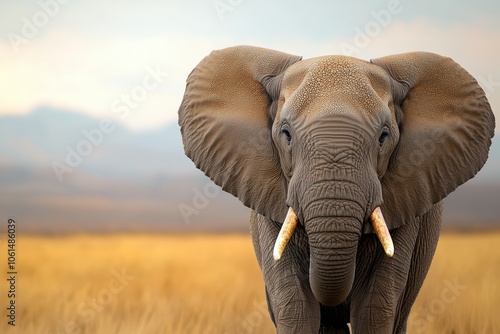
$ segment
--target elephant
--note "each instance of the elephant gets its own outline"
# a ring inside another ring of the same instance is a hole
[[[386,56],[368,61],[341,55],[320,56],[308,59],[274,50],[241,45],[213,51],[198,64],[189,75],[178,115],[185,153],[208,177],[251,209],[250,230],[256,257],[262,272],[269,313],[278,333],[405,333],[410,311],[429,269],[439,239],[444,198],[478,172],[486,162],[495,126],[494,115],[483,90],[468,72],[450,58],[427,52],[412,52]]]

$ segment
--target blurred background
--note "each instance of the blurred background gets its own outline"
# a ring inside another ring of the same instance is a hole
[[[421,50],[450,56],[476,77],[487,94],[498,121],[500,117],[500,68],[498,61],[500,50],[500,3],[496,1],[455,2],[449,1],[376,1],[365,4],[334,1],[290,1],[285,5],[275,2],[253,1],[149,1],[141,4],[131,1],[23,1],[0,3],[0,218],[16,217],[22,232],[57,233],[100,231],[246,231],[248,212],[238,201],[215,186],[184,156],[177,120],[177,109],[181,101],[187,76],[201,59],[215,49],[241,44],[261,46],[308,57],[330,54],[345,54],[368,60],[389,54]],[[500,210],[498,203],[500,184],[500,142],[495,138],[487,164],[477,177],[460,187],[446,200],[445,227],[466,229],[498,226]]]
[[[344,54],[367,60],[391,54],[413,51],[430,51],[451,57],[475,76],[485,92],[500,123],[500,2],[495,0],[451,1],[376,0],[362,3],[355,1],[250,1],[242,0],[144,1],[17,0],[0,2],[0,233],[0,331],[10,333],[191,333],[274,333],[266,306],[263,283],[248,234],[248,209],[208,180],[184,154],[177,118],[188,74],[212,50],[243,44],[265,47],[309,58],[329,54]],[[498,333],[500,301],[499,273],[500,209],[500,140],[495,136],[488,161],[478,175],[447,197],[444,228],[433,265],[409,319],[409,333]],[[11,287],[7,281],[7,222],[10,217],[16,221],[16,297],[4,298]],[[16,327],[7,323],[7,302],[16,301]]]

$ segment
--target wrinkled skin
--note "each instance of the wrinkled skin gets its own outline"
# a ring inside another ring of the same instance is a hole
[[[298,228],[287,249],[287,255],[276,264],[267,249],[272,248],[280,227],[279,223],[272,221],[253,211],[251,217],[251,230],[255,252],[263,273],[271,318],[277,326],[279,332],[288,333],[318,333],[321,324],[322,333],[349,333],[346,324],[350,322],[354,333],[405,333],[406,322],[412,305],[422,284],[432,259],[439,235],[442,205],[438,204],[423,217],[392,231],[392,238],[398,251],[393,258],[388,258],[381,249],[377,238],[372,234],[365,235],[360,239],[357,252],[356,273],[351,291],[345,301],[339,305],[332,307],[322,305],[317,301],[308,284],[309,255],[307,234],[302,227]]]
[[[263,273],[270,314],[278,333],[347,333],[349,322],[354,333],[405,333],[409,312],[427,273],[437,244],[441,222],[442,199],[461,184],[475,175],[486,161],[494,130],[494,117],[483,91],[472,77],[451,59],[428,53],[411,53],[384,57],[368,62],[345,56],[329,56],[302,60],[298,57],[271,50],[244,46],[215,51],[202,61],[189,76],[179,118],[186,153],[209,177],[252,209],[251,230],[256,256]],[[277,262],[273,259],[272,250],[288,207],[293,208],[299,220],[298,226],[281,259]],[[387,257],[372,230],[369,217],[376,207],[381,207],[394,243],[394,257]]]

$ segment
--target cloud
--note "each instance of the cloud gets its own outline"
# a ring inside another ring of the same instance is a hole
[[[345,53],[341,45],[355,45],[359,51],[351,55],[364,59],[368,59],[389,54],[418,50],[435,52],[452,57],[480,80],[487,92],[494,110],[500,110],[500,77],[496,59],[500,53],[500,26],[493,14],[483,13],[475,19],[471,18],[463,22],[425,15],[422,7],[417,11],[415,2],[402,1],[403,10],[391,16],[388,24],[380,24],[380,29],[370,36],[368,43],[359,48],[355,42],[360,32],[364,33],[368,23],[378,24],[373,13],[387,8],[388,2],[383,1],[367,6],[317,6],[301,3],[299,10],[279,11],[276,4],[267,3],[263,14],[263,4],[243,2],[227,14],[224,20],[220,20],[211,2],[198,1],[191,5],[180,2],[173,4],[156,3],[153,7],[137,6],[132,3],[116,4],[99,7],[100,15],[95,15],[96,5],[84,5],[73,1],[66,5],[47,27],[15,53],[6,38],[0,44],[0,113],[27,112],[39,105],[46,104],[61,108],[69,108],[104,117],[113,116],[112,104],[142,82],[149,66],[158,66],[169,74],[158,88],[147,92],[148,96],[123,121],[132,128],[139,129],[158,126],[163,123],[175,120],[178,106],[182,98],[186,78],[194,66],[212,50],[240,44],[250,44],[279,50],[308,57]],[[34,4],[27,7],[16,6],[15,17],[7,20],[8,29],[0,32],[4,36],[10,31],[18,31],[23,15],[30,16],[40,8]],[[300,22],[301,12],[307,12],[307,20]],[[255,21],[264,14],[267,20]]]
[[[0,113],[27,112],[39,105],[44,104],[81,111],[104,117],[112,115],[111,107],[114,101],[130,93],[134,87],[141,84],[148,67],[157,67],[169,74],[156,89],[149,91],[146,99],[139,104],[124,122],[134,128],[153,127],[175,119],[178,106],[182,97],[186,76],[199,61],[215,47],[223,47],[227,44],[214,39],[210,40],[194,37],[188,38],[175,34],[167,34],[146,38],[140,37],[112,40],[108,38],[96,39],[83,35],[72,33],[51,32],[42,38],[34,39],[19,53],[13,53],[8,45],[0,45]]]
[[[476,78],[486,93],[496,117],[498,126],[500,122],[500,69],[498,65],[498,56],[500,52],[500,30],[496,21],[486,17],[479,21],[466,24],[443,25],[424,18],[420,18],[410,22],[399,21],[395,20],[382,30],[379,35],[373,38],[367,47],[363,48],[355,56],[365,59],[369,59],[391,54],[415,51],[425,51],[437,53],[452,58]],[[342,42],[353,43],[353,36],[347,38]]]

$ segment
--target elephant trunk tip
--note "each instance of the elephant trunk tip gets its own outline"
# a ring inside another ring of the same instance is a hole
[[[346,300],[353,286],[355,269],[355,261],[352,259],[348,259],[350,265],[344,266],[340,263],[321,264],[313,257],[311,260],[311,270],[309,276],[311,290],[318,301],[322,304],[328,306],[335,306]]]

